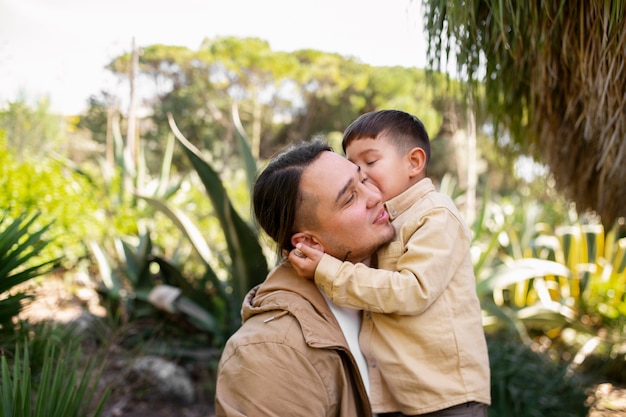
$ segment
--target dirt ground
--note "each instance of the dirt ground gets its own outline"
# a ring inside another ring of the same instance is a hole
[[[206,398],[206,389],[198,389],[197,400],[194,404],[185,405],[154,396],[133,386],[126,381],[121,380],[128,355],[124,350],[111,345],[100,382],[100,388],[109,387],[110,395],[103,412],[102,417],[132,416],[137,417],[214,417],[213,398]],[[67,285],[60,281],[50,280],[35,287],[36,299],[24,312],[25,317],[34,322],[45,319],[67,322],[75,318],[87,309],[96,314],[102,314],[94,298],[94,293],[83,289],[70,294],[67,290]],[[588,417],[626,417],[626,387],[618,387],[606,382],[590,388],[588,400],[591,407]],[[207,371],[203,369],[189,369],[191,376],[205,376]]]

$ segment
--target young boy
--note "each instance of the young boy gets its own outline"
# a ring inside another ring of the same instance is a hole
[[[430,155],[430,141],[424,126],[417,117],[398,110],[385,110],[363,114],[344,131],[342,146],[348,159],[358,165],[363,174],[363,181],[377,187],[381,193],[396,233],[394,241],[378,250],[376,268],[340,260],[323,253],[323,248],[298,234],[291,238],[296,248],[289,255],[289,259],[302,278],[313,278],[321,290],[336,304],[364,310],[359,342],[368,364],[372,411],[381,415],[394,416],[429,415],[436,412],[436,416],[487,416],[487,407],[490,403],[490,370],[479,301],[475,289],[476,284],[469,252],[471,239],[469,230],[451,199],[446,195],[436,191],[427,175],[427,165]],[[339,204],[338,210],[346,209]]]

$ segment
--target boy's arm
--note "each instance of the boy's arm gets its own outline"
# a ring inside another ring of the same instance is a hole
[[[392,242],[396,246],[383,249],[385,253],[397,250],[398,256],[389,255],[395,261],[396,271],[371,268],[363,264],[356,264],[341,261],[328,255],[324,254],[315,271],[315,282],[333,302],[339,305],[380,313],[393,313],[405,315],[419,314],[429,307],[445,290],[461,264],[469,254],[470,241],[461,224],[457,224],[456,219],[440,214],[415,224],[409,239],[403,248],[400,242]],[[392,268],[379,257],[379,266]]]

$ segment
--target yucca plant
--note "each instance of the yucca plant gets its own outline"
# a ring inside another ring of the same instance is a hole
[[[39,260],[38,256],[49,241],[43,238],[44,233],[49,229],[51,223],[40,228],[32,227],[40,214],[23,214],[12,220],[5,212],[0,218],[0,333],[11,333],[13,329],[13,318],[17,316],[21,310],[24,302],[32,297],[22,291],[13,291],[15,287],[36,277],[51,272],[58,259],[46,260]]]
[[[81,362],[82,355],[80,349],[70,347],[69,350],[61,351],[52,343],[47,344],[42,369],[35,375],[31,370],[28,343],[24,343],[22,353],[18,347],[10,365],[5,355],[1,356],[0,371],[0,417],[67,417],[100,416],[108,395],[108,390],[101,394],[99,400],[96,395],[97,381],[102,368],[95,369],[96,358],[92,358],[85,363]]]

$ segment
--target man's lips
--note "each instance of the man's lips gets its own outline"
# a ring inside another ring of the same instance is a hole
[[[375,224],[379,224],[388,222],[389,218],[389,216],[386,210],[383,208],[375,220]]]

